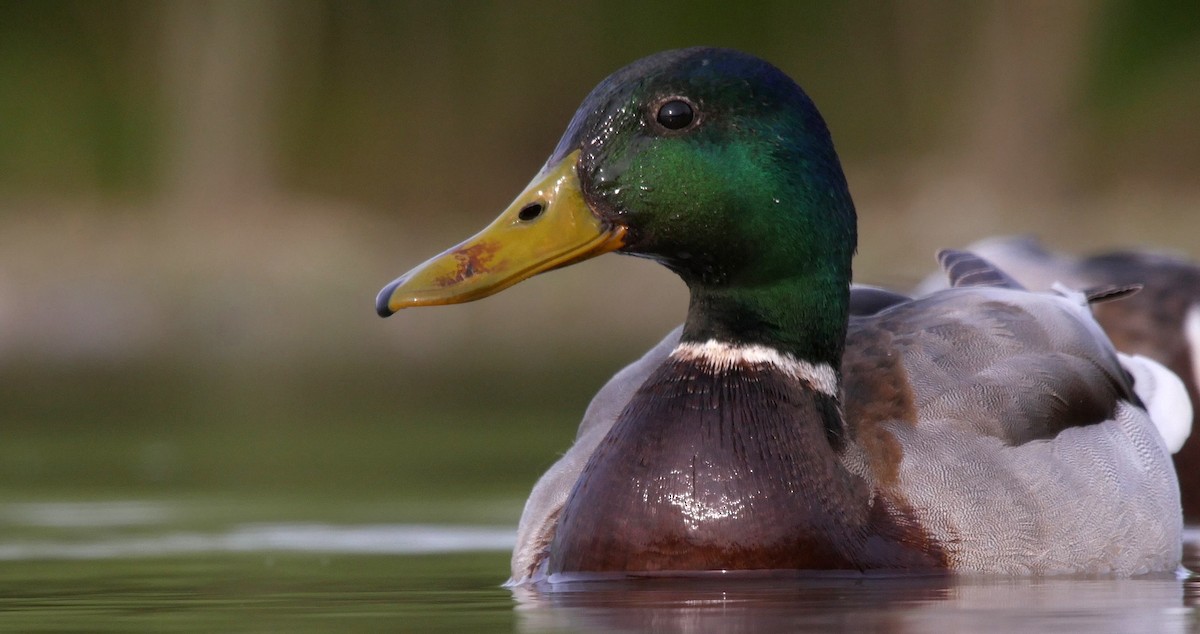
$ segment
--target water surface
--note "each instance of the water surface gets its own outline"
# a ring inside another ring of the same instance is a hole
[[[782,631],[993,632],[1179,632],[1197,629],[1198,583],[1169,576],[1143,579],[994,579],[837,577],[607,581],[511,590],[503,588],[518,517],[530,486],[574,438],[574,423],[596,385],[582,384],[571,403],[542,395],[549,378],[526,374],[486,395],[471,380],[471,400],[459,388],[395,382],[390,372],[332,374],[324,368],[310,378],[290,376],[278,385],[232,373],[223,379],[177,372],[49,376],[37,381],[10,376],[10,393],[0,404],[5,434],[0,446],[0,630],[27,632],[353,631],[450,632],[745,632]],[[484,408],[452,406],[466,400],[489,404]],[[531,409],[505,403],[504,399],[543,406]]]
[[[236,523],[220,528],[180,521],[191,516],[176,502],[126,500],[107,502],[25,502],[0,505],[0,628],[11,631],[298,631],[753,632],[772,631],[1001,632],[1024,631],[1087,632],[1182,632],[1196,630],[1200,582],[1170,574],[1134,579],[1085,578],[1009,579],[931,576],[779,575],[766,579],[717,574],[693,579],[644,578],[572,581],[509,590],[501,587],[514,534],[512,525],[345,523],[316,522]],[[1188,553],[1193,562],[1200,533],[1190,532]]]

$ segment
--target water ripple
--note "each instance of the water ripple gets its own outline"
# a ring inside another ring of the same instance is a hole
[[[0,542],[0,560],[59,559],[96,559],[150,557],[209,553],[282,552],[312,552],[362,554],[423,554],[511,550],[515,542],[515,531],[509,527],[457,526],[451,525],[369,525],[347,526],[320,524],[256,524],[239,526],[220,533],[183,532],[134,537],[123,537],[85,541],[51,541],[17,540]]]

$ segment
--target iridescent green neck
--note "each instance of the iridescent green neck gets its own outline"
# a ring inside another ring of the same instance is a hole
[[[848,281],[816,275],[800,275],[756,287],[689,285],[690,303],[682,337],[683,341],[700,342],[715,340],[732,343],[764,345],[812,362],[824,362],[838,368],[844,345],[848,310]]]
[[[766,345],[801,358],[838,367],[844,343],[848,311],[851,262],[856,245],[856,213],[842,171],[830,144],[819,137],[803,145],[776,147],[773,160],[715,161],[709,170],[692,170],[702,176],[679,190],[692,194],[690,201],[680,194],[662,207],[681,211],[682,218],[673,221],[674,234],[655,224],[657,217],[639,221],[651,228],[647,251],[681,276],[689,288],[691,299],[683,339],[698,342],[714,339],[724,342]],[[803,170],[787,169],[801,164]]]
[[[739,220],[717,234],[721,240],[709,247],[718,256],[709,261],[669,262],[689,286],[690,304],[683,335],[685,341],[703,342],[712,339],[733,343],[766,345],[799,358],[839,367],[847,326],[852,259],[856,244],[855,210],[843,174],[830,145],[817,143],[793,151],[798,160],[807,159],[807,170],[797,173],[780,169],[778,164],[763,166],[754,177],[770,184],[746,189],[770,192],[770,197],[745,197],[722,210],[722,216]]]

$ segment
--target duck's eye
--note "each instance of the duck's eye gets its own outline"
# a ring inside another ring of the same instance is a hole
[[[518,213],[518,218],[522,221],[528,222],[535,219],[541,215],[544,209],[544,205],[539,202],[533,202],[522,207]]]
[[[684,128],[691,124],[694,119],[695,115],[693,108],[688,102],[681,100],[672,100],[663,104],[658,111],[656,118],[657,122],[667,129],[674,130],[679,130]]]

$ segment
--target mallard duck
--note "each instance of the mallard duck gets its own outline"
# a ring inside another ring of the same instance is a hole
[[[966,248],[1007,271],[1020,283],[1034,290],[1050,289],[1056,282],[1079,288],[1138,285],[1141,291],[1121,301],[1101,303],[1094,308],[1095,317],[1117,349],[1125,353],[1143,355],[1165,365],[1183,380],[1193,404],[1200,403],[1200,265],[1181,256],[1147,251],[1113,251],[1082,257],[1050,252],[1037,239],[1027,236],[998,236],[979,241]],[[1173,457],[1179,476],[1184,517],[1189,521],[1200,520],[1200,439],[1177,436],[1169,439],[1178,449]],[[935,275],[924,281],[918,291],[924,293],[945,287],[943,276]]]
[[[501,216],[481,232],[386,285],[377,298],[378,313],[479,299],[540,273],[612,251],[654,259],[680,276],[690,291],[684,325],[603,387],[586,412],[573,447],[536,483],[519,525],[510,584],[605,573],[642,575],[761,570],[934,571],[1006,574],[1106,573],[1125,575],[1176,570],[1182,556],[1179,494],[1167,449],[1149,412],[1171,412],[1159,403],[1180,397],[1179,380],[1150,360],[1118,356],[1090,314],[1085,295],[1065,289],[1040,294],[1018,288],[993,267],[967,253],[946,256],[969,273],[954,275],[957,287],[914,300],[892,294],[851,313],[851,259],[856,247],[856,212],[827,127],[811,100],[786,74],[757,57],[730,50],[696,48],[653,54],[607,77],[587,96],[542,170]]]

